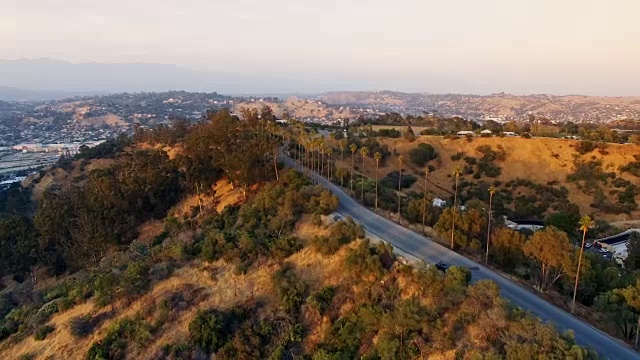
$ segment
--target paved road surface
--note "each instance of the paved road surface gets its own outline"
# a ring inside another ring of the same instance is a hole
[[[480,264],[450,250],[428,238],[418,234],[376,214],[359,204],[337,186],[324,179],[316,176],[317,180],[340,199],[339,212],[345,216],[349,216],[363,225],[367,231],[391,243],[394,247],[432,264],[442,261],[450,265],[465,266],[472,270],[472,281],[484,279],[490,279],[499,285],[502,296],[545,321],[549,321],[562,331],[569,329],[573,330],[577,342],[584,346],[592,348],[602,356],[611,359],[640,359],[640,355],[620,341],[598,330],[563,310],[547,302],[532,292]],[[294,162],[290,159],[284,159],[289,166],[295,167]]]

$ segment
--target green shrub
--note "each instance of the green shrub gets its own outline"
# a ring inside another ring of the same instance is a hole
[[[584,140],[579,142],[576,146],[576,150],[579,154],[583,155],[588,153],[596,149],[596,145],[593,141]]]
[[[88,314],[81,316],[77,316],[69,320],[68,324],[69,328],[69,332],[76,338],[84,338],[93,333],[95,328],[101,323],[112,316],[113,316],[113,312],[102,312],[97,315],[93,316]]]
[[[209,354],[216,352],[226,341],[228,334],[225,330],[226,323],[225,314],[214,309],[209,310],[199,310],[194,318],[189,325],[189,332],[191,340],[196,346],[206,353]]]
[[[424,167],[426,163],[438,157],[438,155],[432,145],[428,144],[421,143],[415,148],[410,151],[409,154],[411,161],[418,166]]]
[[[150,325],[140,318],[130,319],[132,318],[125,318],[110,325],[107,330],[107,334],[103,340],[93,343],[87,354],[87,360],[96,360],[122,358],[127,348],[130,341],[141,347],[150,341],[152,334]]]
[[[109,273],[103,274],[98,275],[94,282],[93,289],[97,305],[101,306],[105,306],[111,303],[116,298],[118,283],[119,283],[118,278],[114,273],[110,272]]]
[[[339,250],[342,245],[349,243],[355,239],[364,237],[364,231],[362,227],[354,222],[351,218],[347,218],[346,220],[335,223],[331,228],[329,237],[323,237],[317,236],[312,241],[312,245],[319,253],[326,255],[330,255]]]
[[[288,314],[297,314],[304,300],[307,289],[307,285],[298,277],[293,266],[289,263],[286,263],[273,275],[272,280],[273,284],[276,291],[281,300],[283,308]]]
[[[380,182],[381,185],[391,189],[397,189],[399,180],[400,173],[397,171],[392,171],[387,174]],[[405,189],[411,187],[417,180],[415,176],[411,175],[407,175],[403,174],[401,179],[400,188]]]
[[[322,315],[330,306],[333,299],[335,295],[336,289],[331,286],[326,286],[314,293],[309,297],[307,301],[311,307],[315,308]]]
[[[55,330],[55,327],[54,327],[50,325],[45,325],[43,326],[39,327],[34,336],[35,341],[40,341],[44,340],[47,336]]]

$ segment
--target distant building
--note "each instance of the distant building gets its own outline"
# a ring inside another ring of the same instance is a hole
[[[474,136],[474,132],[472,131],[460,131],[456,134],[459,136]]]
[[[0,189],[5,189],[15,183],[19,183],[25,180],[27,178],[25,177],[13,177],[15,178],[11,179],[0,182]]]
[[[517,230],[516,231],[525,229],[533,231],[537,231],[545,227],[544,221],[534,220],[520,220],[522,219],[514,220],[509,220],[505,218],[505,225],[513,230]]]
[[[506,136],[518,136],[518,134],[514,132],[504,132],[502,133]]]
[[[640,234],[640,229],[630,229],[619,234],[607,237],[594,241],[594,244],[599,244],[600,246],[613,254],[614,258],[625,260],[628,255],[627,248],[631,235],[635,232]]]
[[[438,198],[434,198],[433,203],[432,201],[432,206],[436,207],[440,207],[440,208],[445,206],[447,202],[448,201]]]
[[[491,130],[487,129],[483,130],[479,133],[483,136],[489,136],[493,134]]]

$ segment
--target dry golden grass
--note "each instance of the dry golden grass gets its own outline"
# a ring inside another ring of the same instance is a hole
[[[489,145],[495,150],[499,144],[506,150],[506,161],[497,163],[502,169],[502,174],[493,180],[508,181],[517,178],[521,178],[544,184],[555,180],[569,189],[569,200],[579,206],[582,213],[591,214],[600,219],[611,221],[619,221],[631,219],[640,219],[640,211],[636,211],[629,215],[625,214],[616,215],[602,213],[591,207],[592,197],[585,194],[572,183],[566,182],[567,175],[574,171],[573,159],[576,152],[575,147],[580,141],[548,138],[527,139],[518,137],[506,137],[474,138],[470,143],[465,139],[447,139],[437,136],[419,136],[416,141],[410,143],[403,139],[379,138],[380,143],[387,145],[393,154],[394,150],[401,155],[403,160],[402,167],[405,173],[414,174],[420,170],[418,180],[410,190],[422,191],[423,181],[423,171],[410,162],[409,151],[421,143],[431,144],[441,156],[433,162],[437,170],[429,174],[429,190],[439,197],[447,198],[452,192],[453,180],[451,175],[456,167],[463,167],[466,163],[462,161],[452,161],[450,156],[462,152],[469,156],[479,158],[476,148],[482,145]],[[616,172],[619,176],[632,182],[637,182],[637,178],[627,173],[619,174],[619,167],[633,161],[633,156],[640,153],[640,146],[627,144],[608,144],[605,156],[596,150],[581,157],[585,160],[601,160],[605,172]],[[387,159],[386,163],[381,165],[379,172],[380,179],[387,173],[398,169],[398,157],[392,154]],[[365,162],[366,175],[373,179],[375,175],[375,161],[368,157]],[[351,157],[346,155],[344,163],[337,165],[342,167],[351,168]],[[356,154],[355,162],[359,172],[362,168],[362,158]],[[612,188],[604,186],[603,190],[606,195]],[[640,197],[635,200],[640,202]]]
[[[104,125],[113,126],[129,126],[129,123],[125,121],[120,117],[116,115],[112,114],[108,114],[104,116],[95,117],[91,118],[83,118],[76,121],[82,126],[100,126]]]
[[[142,349],[130,346],[127,359],[150,359],[155,357],[165,344],[181,342],[188,338],[188,326],[199,309],[215,308],[224,310],[256,299],[265,305],[263,309],[273,309],[277,302],[270,279],[279,266],[275,262],[252,268],[247,274],[237,274],[234,270],[234,266],[221,260],[211,263],[195,260],[178,269],[170,278],[155,283],[149,292],[129,305],[122,303],[114,305],[113,314],[95,328],[93,333],[85,338],[76,338],[70,332],[69,322],[79,316],[106,314],[112,310],[111,306],[100,308],[90,301],[53,316],[49,322],[57,329],[43,341],[35,341],[31,336],[15,344],[0,349],[0,355],[8,359],[13,359],[27,353],[33,354],[36,359],[83,359],[92,344],[105,336],[109,325],[119,320],[147,312],[163,300],[178,292],[184,295],[192,295],[199,300],[185,309],[173,313],[153,339]],[[310,248],[303,249],[286,260],[295,265],[297,274],[310,286],[312,292],[323,286],[340,284],[344,276],[342,266],[347,248],[343,249],[331,256],[320,255]],[[325,227],[319,227],[311,224],[311,217],[305,217],[296,226],[296,236],[305,239],[328,232]],[[322,328],[328,326],[324,320],[312,330],[314,341],[319,342],[324,332]],[[156,232],[157,224],[151,222],[142,226],[141,231]],[[145,320],[153,321],[153,316]]]

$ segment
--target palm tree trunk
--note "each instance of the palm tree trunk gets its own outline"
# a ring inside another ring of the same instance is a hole
[[[276,181],[279,181],[279,177],[277,163],[277,156],[278,155],[274,154],[274,166],[276,178]],[[277,149],[276,152],[277,154]]]
[[[352,162],[351,171],[350,188],[351,192],[353,192],[353,184],[354,166],[354,153],[352,153]]]
[[[401,203],[401,183],[402,175],[401,162],[399,162],[399,173],[398,192],[398,201],[397,218],[397,222],[400,223]]]
[[[320,174],[321,177],[324,176],[324,151],[321,151],[321,159],[320,157],[321,161]]]
[[[341,164],[345,163],[344,162],[344,148],[341,148]],[[341,176],[341,187],[343,187],[343,184],[344,178],[345,177]]]
[[[457,209],[457,201],[458,181],[458,177],[456,174],[455,187],[454,201],[453,212],[452,221],[451,240],[451,244],[450,246],[453,251],[454,245],[454,238],[455,224]]]
[[[361,199],[364,204],[364,196],[365,172],[365,156],[363,153],[362,158],[362,174],[363,174],[362,179],[361,190],[362,188]]]
[[[428,171],[426,174],[425,172],[424,191],[423,200],[422,219],[422,230],[423,234],[425,234],[426,226],[425,227],[426,219],[426,213],[427,193],[427,177]]]
[[[639,314],[638,320],[636,333],[635,340],[635,347],[637,350],[638,346],[638,343],[640,331],[640,316]]]
[[[576,278],[574,286],[574,290],[571,309],[571,313],[574,313],[575,309],[575,304],[576,300],[577,290],[579,282],[579,279],[581,264],[586,236],[586,231],[587,230],[583,231],[583,235],[582,242],[580,250],[578,265],[576,274]]]
[[[487,236],[486,252],[485,259],[485,263],[488,264],[489,249],[490,239],[490,234],[492,215],[492,200],[493,194],[490,194],[490,198],[489,211],[488,217]]]
[[[375,184],[375,208],[377,211],[378,207],[378,177],[379,165],[379,161],[376,161],[376,165]]]

